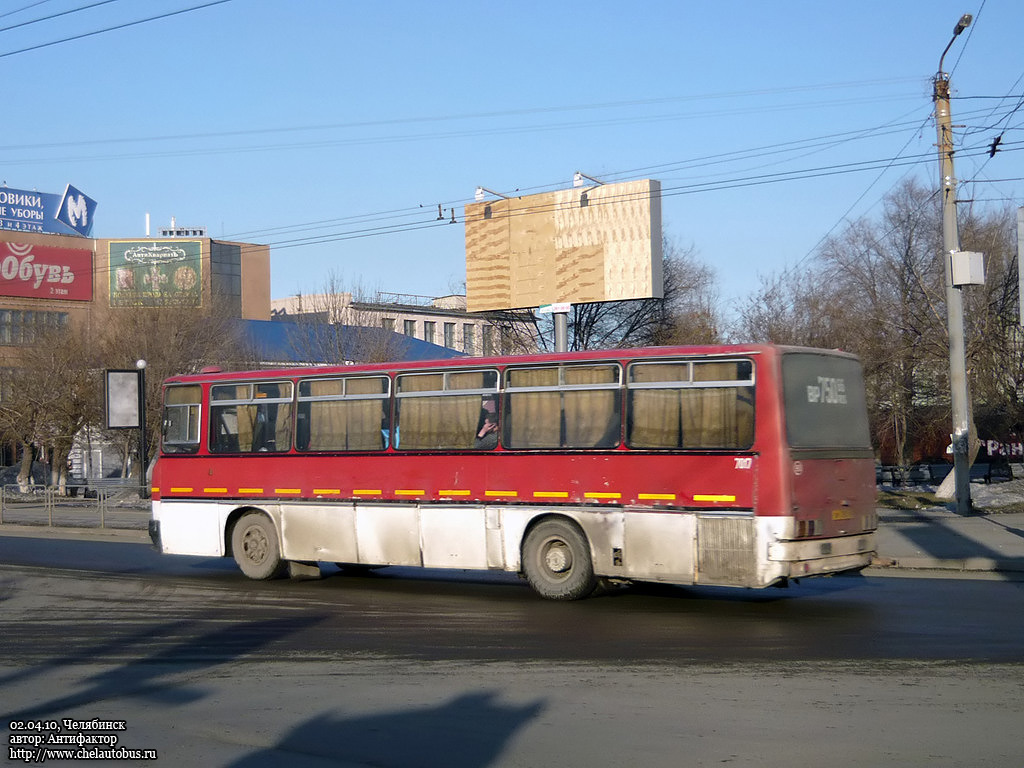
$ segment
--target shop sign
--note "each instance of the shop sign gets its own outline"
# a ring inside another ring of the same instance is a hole
[[[0,229],[28,232],[68,235],[73,234],[85,237],[90,235],[96,206],[95,202],[69,184],[63,194],[56,194],[0,187]]]
[[[0,296],[81,301],[90,301],[92,297],[92,250],[69,249],[27,244],[0,242]]]
[[[202,241],[176,240],[164,241],[110,241],[109,246],[110,307],[156,307],[163,306],[198,307],[202,305]]]

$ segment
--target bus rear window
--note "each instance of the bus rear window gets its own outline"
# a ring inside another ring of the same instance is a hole
[[[789,353],[782,357],[782,367],[787,436],[789,445],[794,448],[871,448],[866,405],[866,398],[861,365],[856,359],[813,353]]]

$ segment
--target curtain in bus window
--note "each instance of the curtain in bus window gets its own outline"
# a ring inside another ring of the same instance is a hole
[[[564,447],[585,448],[615,447],[618,443],[620,430],[619,393],[617,389],[586,391],[574,390],[564,392],[562,404],[564,412],[565,436]],[[618,384],[619,379],[618,366],[608,365],[592,366],[568,366],[563,370],[564,384],[569,385],[605,385]]]
[[[630,392],[630,426],[629,443],[631,447],[644,448],[682,448],[682,435],[680,390],[676,389],[657,390],[634,390]]]
[[[644,448],[682,448],[682,437],[680,388],[682,382],[688,381],[690,376],[690,365],[684,362],[667,362],[663,363],[648,363],[631,366],[629,374],[632,383],[663,383],[664,389],[634,389],[629,391],[629,426],[628,443],[631,447]]]
[[[561,406],[560,393],[556,391],[550,392],[517,392],[508,394],[506,414],[505,442],[508,447],[520,449],[545,448],[558,448],[561,443]]]
[[[700,388],[680,390],[682,413],[683,448],[747,448],[752,444],[753,432],[752,392],[747,388]]]
[[[507,386],[512,388],[506,396],[504,417],[503,442],[506,447],[518,449],[549,448],[560,448],[562,431],[561,420],[561,400],[559,391],[525,392],[515,391],[516,387],[522,389],[533,387],[551,387],[559,385],[558,370],[555,366],[541,368],[511,369],[507,372]]]
[[[481,396],[477,394],[461,396],[423,396],[400,398],[398,420],[401,438],[398,448],[408,450],[473,449],[481,406]]]
[[[614,447],[619,443],[620,421],[618,406],[618,392],[613,390],[563,392],[563,400],[565,427],[565,446],[579,448],[601,448]]]
[[[749,379],[749,361],[725,361],[723,362],[694,362],[693,367],[693,380],[697,382],[718,381],[724,382],[729,381],[745,380]]]
[[[240,405],[235,408],[237,428],[238,450],[248,452],[255,450],[254,445],[258,445],[265,431],[258,421],[256,405]]]
[[[289,450],[291,437],[291,408],[289,403],[257,403],[237,406],[238,440],[239,450],[243,452],[276,452]]]
[[[334,401],[314,401],[310,403],[310,450],[379,450],[384,448],[382,426],[384,411],[381,400],[366,400],[346,401],[336,400]]]

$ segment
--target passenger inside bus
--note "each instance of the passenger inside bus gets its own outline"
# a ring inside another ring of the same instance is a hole
[[[483,397],[482,405],[477,430],[473,445],[474,449],[487,450],[496,448],[498,443],[498,429],[495,397]]]

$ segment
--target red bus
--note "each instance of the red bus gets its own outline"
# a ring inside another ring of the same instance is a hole
[[[585,598],[602,581],[766,587],[805,577],[863,569],[874,556],[876,527],[874,465],[861,367],[855,356],[836,351],[763,345],[656,348],[238,372],[211,371],[166,380],[161,453],[153,471],[151,535],[158,549],[169,554],[233,556],[246,576],[257,579],[319,573],[319,564],[502,570],[521,573],[541,596],[553,599]]]

